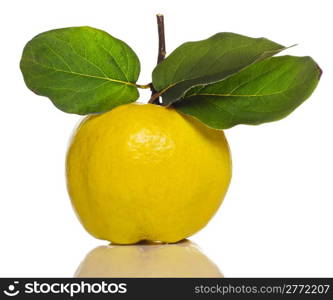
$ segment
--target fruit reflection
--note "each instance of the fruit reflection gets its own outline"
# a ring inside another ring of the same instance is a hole
[[[77,277],[223,277],[223,275],[215,264],[204,255],[195,244],[187,240],[174,244],[152,244],[126,245],[113,245],[97,247],[88,254],[80,265],[74,276]]]

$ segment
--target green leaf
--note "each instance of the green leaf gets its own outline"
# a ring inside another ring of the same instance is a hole
[[[89,27],[74,27],[52,30],[38,35],[28,42],[24,49],[20,65],[26,85],[36,94],[49,97],[56,107],[65,112],[80,114],[84,114],[104,112],[118,105],[135,101],[139,95],[135,83],[138,78],[140,70],[140,64],[136,55],[128,45],[103,31]]]
[[[174,107],[181,112],[192,116],[200,120],[210,127],[218,129],[226,129],[239,124],[250,124],[254,125],[278,120],[283,118],[289,114],[310,96],[317,85],[322,71],[311,57],[281,56],[267,59],[252,65],[240,72],[222,81],[202,87],[196,87],[189,91],[181,101],[175,103]]]
[[[169,105],[178,100],[184,95],[187,90],[197,85],[203,84],[207,84],[219,81],[239,71],[253,63],[263,59],[274,55],[284,49],[285,47],[269,40],[264,38],[252,38],[232,33],[219,33],[205,40],[194,42],[188,42],[183,44],[175,50],[163,61],[155,68],[152,75],[154,88],[161,94],[164,105]]]

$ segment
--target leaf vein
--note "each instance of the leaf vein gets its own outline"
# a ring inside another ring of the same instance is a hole
[[[52,66],[52,67],[47,66],[36,61],[31,59],[26,59],[24,60],[30,61],[43,67],[44,68],[56,71],[56,72],[60,72],[64,73],[71,74],[79,76],[93,78],[98,79],[105,80],[117,83],[128,85],[135,87],[136,87],[134,83],[129,82],[120,80],[114,79],[107,77],[103,77],[94,75],[86,74],[70,71],[58,69]]]

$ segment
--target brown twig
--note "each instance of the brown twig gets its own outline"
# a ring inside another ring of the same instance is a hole
[[[165,39],[164,20],[164,16],[161,14],[157,14],[156,17],[157,17],[158,33],[159,42],[158,47],[158,53],[157,64],[158,64],[162,61],[163,61],[166,55]],[[159,104],[159,95],[158,93],[154,88],[152,84],[150,85],[152,93],[150,100],[149,99],[148,103],[154,104]]]
[[[161,14],[157,14],[156,17],[157,17],[158,31],[159,40],[158,55],[157,64],[158,64],[163,60],[164,60],[166,54],[165,39],[164,19],[164,16]]]

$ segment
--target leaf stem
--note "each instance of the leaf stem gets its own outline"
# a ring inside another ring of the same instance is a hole
[[[164,18],[163,14],[156,14],[158,29],[158,39],[159,37],[158,51],[157,64],[158,64],[162,61],[163,61],[166,55],[165,36],[164,22]],[[148,103],[155,104],[160,104],[159,99],[160,94],[155,90],[152,84],[150,84],[150,88],[152,92],[151,98],[148,102]]]
[[[147,89],[151,88],[151,84],[150,83],[148,84],[143,85],[137,84],[136,83],[136,87],[139,88],[143,89]]]

